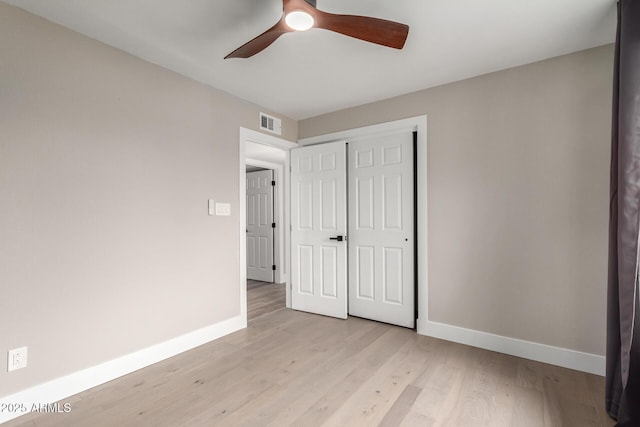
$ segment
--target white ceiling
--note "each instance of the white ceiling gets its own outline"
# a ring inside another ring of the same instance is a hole
[[[317,0],[318,8],[330,12],[372,16],[406,23],[411,27],[405,49],[398,51],[317,29],[302,33],[285,34],[266,50],[252,58],[223,60],[225,55],[273,25],[281,17],[282,0],[3,0],[140,57],[294,119],[301,119],[450,82],[613,42],[615,34],[615,0]]]

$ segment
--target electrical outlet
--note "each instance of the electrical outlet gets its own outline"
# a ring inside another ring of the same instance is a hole
[[[7,371],[10,372],[19,369],[27,367],[27,347],[23,347],[16,349],[10,350],[8,353],[7,367]]]

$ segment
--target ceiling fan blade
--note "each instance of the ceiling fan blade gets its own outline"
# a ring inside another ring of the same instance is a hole
[[[362,40],[397,49],[403,49],[409,30],[409,26],[401,23],[382,19],[363,16],[335,14],[324,12],[316,8],[316,0],[283,0],[283,16],[275,25],[263,33],[227,55],[224,59],[233,58],[248,58],[260,52],[269,46],[283,34],[296,31],[287,24],[285,18],[290,13],[300,11],[305,12],[313,18],[313,27],[325,29]]]
[[[362,16],[333,14],[321,11],[317,9],[314,15],[316,20],[315,27],[321,28],[377,44],[398,49],[402,49],[406,41],[409,30],[409,25],[382,19]]]
[[[253,39],[227,55],[224,59],[233,58],[248,58],[262,51],[274,42],[277,38],[286,33],[293,31],[286,24],[283,17],[275,25]]]

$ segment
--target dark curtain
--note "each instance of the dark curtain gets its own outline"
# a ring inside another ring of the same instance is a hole
[[[617,427],[640,427],[640,315],[639,266],[640,248],[639,244],[640,220],[640,0],[619,0],[618,5],[618,23],[615,58],[613,102],[609,248],[607,356],[606,379],[606,407],[609,414],[618,421]]]

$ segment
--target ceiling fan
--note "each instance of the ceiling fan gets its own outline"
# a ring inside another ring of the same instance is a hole
[[[283,16],[275,25],[253,39],[227,55],[224,59],[233,58],[248,58],[260,52],[269,46],[279,37],[287,32],[303,31],[313,28],[321,28],[373,43],[397,49],[402,49],[405,43],[409,29],[408,25],[386,20],[364,16],[333,14],[322,11],[316,8],[316,0],[283,0]]]

